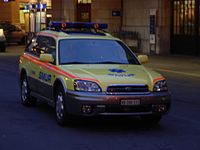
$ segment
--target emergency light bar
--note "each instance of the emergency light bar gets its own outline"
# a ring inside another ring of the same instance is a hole
[[[50,25],[51,28],[63,29],[72,28],[79,28],[94,29],[107,29],[107,24],[103,23],[99,23],[85,22],[63,22],[65,23],[61,22],[51,22]]]

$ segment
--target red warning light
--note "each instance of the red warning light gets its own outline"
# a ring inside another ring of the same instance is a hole
[[[64,28],[80,28],[95,29],[107,29],[107,24],[103,23],[99,23],[85,22],[51,22],[50,25],[50,27],[62,28],[66,29]]]
[[[63,23],[61,24],[62,28],[64,28],[68,25],[65,23]]]
[[[99,24],[97,22],[95,25],[94,23],[94,28],[97,29],[99,28]]]

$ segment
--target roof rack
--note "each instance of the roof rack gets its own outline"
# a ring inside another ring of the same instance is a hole
[[[50,22],[49,28],[48,26],[46,29],[46,30],[50,30],[59,32],[72,33],[76,32],[83,33],[85,32],[90,33],[88,32],[95,34],[93,33],[104,35],[108,34],[107,33],[104,29],[107,29],[107,24],[103,23],[84,22]]]

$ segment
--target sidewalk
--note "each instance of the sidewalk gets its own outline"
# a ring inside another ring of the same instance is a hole
[[[19,55],[23,54],[23,53],[25,49],[25,45],[21,45],[13,44],[11,45],[7,45],[6,48],[6,52],[0,52],[0,56],[5,55],[15,55],[19,56]]]
[[[149,58],[149,63],[144,65],[158,71],[162,71],[172,73],[182,74],[191,76],[196,77],[200,77],[200,57],[198,56],[194,56],[176,55],[150,55]]]

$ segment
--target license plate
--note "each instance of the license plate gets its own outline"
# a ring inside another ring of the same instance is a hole
[[[131,99],[129,100],[121,100],[121,105],[124,106],[133,106],[140,105],[140,99],[136,99],[132,100]]]

